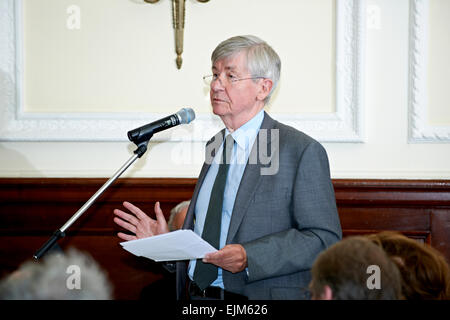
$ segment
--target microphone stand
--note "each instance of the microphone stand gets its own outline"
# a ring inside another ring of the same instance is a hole
[[[33,256],[34,260],[39,260],[44,254],[53,248],[57,245],[57,241],[65,236],[65,231],[87,210],[104,192],[120,175],[127,170],[130,165],[134,163],[134,161],[141,157],[147,150],[147,145],[151,138],[151,135],[148,140],[139,142],[134,141],[132,142],[136,143],[138,148],[134,151],[134,155],[106,182],[75,214],[59,229],[55,231],[51,237],[47,241]]]

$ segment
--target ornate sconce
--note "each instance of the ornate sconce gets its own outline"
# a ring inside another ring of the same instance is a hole
[[[183,50],[184,27],[185,19],[185,0],[172,0],[172,4],[173,26],[175,34],[175,42],[177,58],[176,59],[177,68],[180,69],[182,64],[182,57],[181,57]],[[144,0],[145,2],[150,3],[156,3],[161,0]],[[205,3],[210,0],[197,0],[198,2]]]

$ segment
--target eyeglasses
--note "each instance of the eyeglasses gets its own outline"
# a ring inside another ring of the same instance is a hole
[[[232,74],[226,75],[226,77],[222,81],[219,77],[219,75],[216,74],[212,75],[203,76],[203,80],[206,85],[210,86],[214,81],[219,80],[222,85],[224,86],[231,85],[234,83],[239,81],[253,79],[251,80],[258,79],[263,79],[266,77],[254,77],[242,78],[238,78]]]

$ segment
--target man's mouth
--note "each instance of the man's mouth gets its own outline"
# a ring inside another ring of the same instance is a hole
[[[216,102],[226,102],[228,101],[219,98],[213,97],[213,101]]]

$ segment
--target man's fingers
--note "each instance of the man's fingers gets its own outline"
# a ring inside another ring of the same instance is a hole
[[[126,202],[123,202],[124,207],[126,208],[134,214],[135,214],[137,218],[142,219],[148,218],[148,216],[139,208],[130,203],[125,201]]]
[[[116,235],[118,235],[118,237],[126,241],[135,240],[138,238],[135,236],[130,235],[123,233],[120,232]]]
[[[233,245],[228,245],[221,249],[215,252],[206,254],[202,261],[205,263],[210,263],[222,268],[233,273],[239,272],[245,269],[246,265],[246,256],[245,249],[241,245],[235,244],[231,244]]]
[[[157,220],[164,221],[165,221],[165,218],[163,213],[160,207],[160,203],[158,202],[156,202],[154,207],[155,213]]]
[[[116,217],[113,219],[115,223],[127,230],[133,233],[136,233],[137,228],[133,225],[119,218]]]
[[[137,207],[129,202],[125,201],[123,204],[125,208],[129,210],[129,213],[116,208],[113,212],[116,216],[114,222],[128,231],[132,232],[135,236],[130,237],[121,232],[122,239],[127,240],[139,239],[168,232],[169,232],[167,224],[159,202],[155,203],[155,208],[156,220],[150,217]]]
[[[133,225],[137,225],[139,222],[134,216],[124,212],[118,209],[113,210],[114,214],[121,218],[122,220],[130,222]]]
[[[204,258],[202,260],[203,262],[208,263],[213,263],[219,261],[222,254],[222,251],[218,250],[220,251],[218,251],[211,253],[205,254]]]

